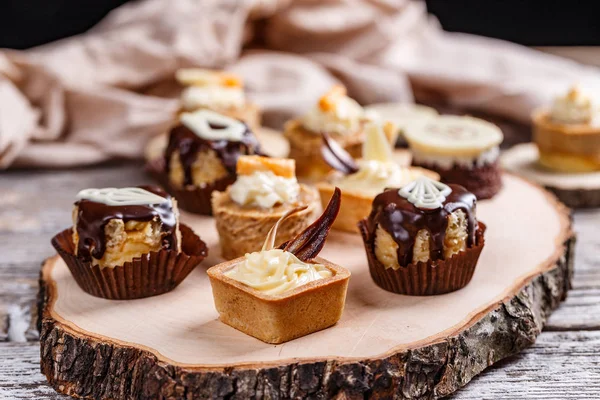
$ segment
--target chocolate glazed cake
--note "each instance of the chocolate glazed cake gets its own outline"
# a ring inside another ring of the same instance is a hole
[[[243,124],[244,130],[240,140],[230,140],[226,138],[211,139],[203,138],[183,123],[180,123],[171,130],[168,145],[165,151],[164,158],[151,161],[147,167],[150,174],[170,193],[177,199],[181,208],[191,212],[207,215],[212,215],[211,197],[213,191],[223,191],[236,180],[236,163],[239,155],[248,155],[261,154],[260,146],[256,138],[247,125]],[[208,126],[217,136],[220,130],[226,131],[231,127],[208,121]]]
[[[411,191],[403,189],[389,189],[374,198],[371,214],[359,223],[359,228],[363,237],[372,278],[383,289],[397,293],[412,295],[430,295],[446,293],[460,289],[470,281],[483,246],[485,226],[476,220],[476,196],[461,186],[452,184],[447,186],[439,183],[426,183],[425,191],[418,186],[428,178],[417,180]],[[437,193],[437,203],[431,204],[426,203],[436,194],[427,193],[429,188]],[[426,193],[421,199],[414,198]]]
[[[97,297],[118,300],[141,298],[165,293],[175,288],[207,255],[206,244],[188,227],[179,223],[176,201],[159,188],[145,186],[138,188],[126,188],[88,189],[79,193],[73,214],[73,227],[60,232],[52,240],[52,244],[65,262],[79,286],[86,292]]]

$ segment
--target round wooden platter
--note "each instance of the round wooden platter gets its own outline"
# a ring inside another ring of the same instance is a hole
[[[504,152],[501,161],[503,168],[506,170],[522,176],[545,187],[552,192],[563,202],[568,206],[572,208],[585,208],[600,207],[600,172],[582,173],[563,173],[552,171],[543,167],[538,164],[538,151],[537,146],[533,143],[528,143],[515,146]]]
[[[478,217],[487,224],[486,244],[471,284],[459,291],[441,296],[412,297],[393,294],[378,288],[370,278],[362,242],[358,235],[332,232],[321,256],[347,268],[352,272],[344,313],[338,324],[330,328],[280,345],[266,344],[219,322],[205,269],[220,262],[217,233],[212,218],[182,213],[181,220],[193,228],[209,246],[210,255],[175,291],[156,297],[130,301],[110,301],[86,295],[76,284],[63,261],[56,255],[42,265],[40,289],[41,370],[56,390],[72,396],[93,399],[292,398],[395,398],[428,399],[446,396],[464,385],[487,367],[533,343],[549,315],[566,296],[572,273],[574,235],[571,229],[569,211],[551,195],[539,187],[513,175],[505,174],[503,189],[495,198],[478,204]]]

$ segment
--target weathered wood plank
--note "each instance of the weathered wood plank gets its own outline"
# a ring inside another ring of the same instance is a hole
[[[597,399],[600,392],[600,332],[543,332],[533,346],[485,371],[464,388],[449,399],[455,400],[508,399]],[[47,384],[44,377],[39,371],[39,345],[35,343],[0,343],[0,398],[13,399],[31,399],[48,400],[67,399],[68,397],[57,395]]]

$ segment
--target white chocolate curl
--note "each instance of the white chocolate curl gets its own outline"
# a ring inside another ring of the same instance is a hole
[[[81,190],[76,197],[77,200],[87,200],[112,206],[145,205],[161,204],[169,201],[169,199],[160,196],[141,188],[135,187],[128,187],[124,188],[106,188],[100,189],[92,188]]]
[[[313,281],[331,277],[332,275],[331,271],[321,264],[312,264],[303,262],[291,253],[280,249],[269,250],[246,254],[244,260],[225,273],[225,275],[246,285],[269,295],[277,295],[294,289]]]
[[[258,206],[262,208],[270,208],[277,204],[282,204],[291,202],[296,200],[299,194],[300,188],[296,178],[288,178],[276,175],[271,171],[257,171],[249,175],[238,175],[237,180],[230,187],[229,195],[233,201],[242,206]]]
[[[423,209],[436,209],[442,207],[443,203],[448,195],[452,193],[452,189],[448,186],[440,182],[431,179],[425,176],[422,176],[400,189],[398,193],[402,197],[406,198],[411,203],[417,207]]]
[[[199,137],[206,140],[218,140],[241,141],[246,130],[246,126],[241,122],[237,120],[212,111],[205,109],[189,113],[186,112],[181,114],[180,119],[181,123],[193,132]],[[211,124],[220,127],[216,129],[210,126]]]

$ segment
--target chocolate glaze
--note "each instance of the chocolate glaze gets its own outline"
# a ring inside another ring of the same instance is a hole
[[[79,237],[77,252],[77,256],[86,261],[91,261],[91,258],[101,259],[105,253],[107,239],[105,233],[105,227],[110,219],[121,219],[124,223],[130,221],[141,221],[146,222],[158,217],[161,223],[161,230],[166,233],[163,239],[162,248],[167,249],[177,249],[176,225],[177,221],[171,201],[155,205],[142,205],[110,206],[105,204],[83,199],[76,202],[78,210],[75,228]],[[161,189],[155,186],[139,186],[142,188],[160,196],[170,199],[169,195]]]
[[[213,150],[222,162],[227,171],[235,177],[237,160],[240,155],[246,155],[261,154],[260,146],[256,138],[247,125],[241,141],[217,140],[208,140],[201,138],[183,124],[179,124],[170,131],[169,142],[165,152],[165,161],[166,173],[169,174],[171,158],[175,151],[179,151],[180,161],[184,171],[184,185],[193,185],[192,171],[192,167],[197,158],[198,153],[204,150]],[[214,129],[225,128],[222,126],[211,124],[209,125]]]
[[[372,240],[375,236],[375,232],[378,224],[388,233],[398,245],[397,256],[399,266],[406,266],[412,262],[414,245],[417,234],[422,228],[430,232],[430,259],[434,261],[443,258],[443,246],[449,215],[456,210],[463,210],[467,216],[468,226],[468,235],[467,244],[470,248],[475,242],[475,236],[478,225],[475,218],[476,204],[476,197],[462,186],[450,184],[452,192],[445,200],[442,207],[433,210],[425,209],[420,209],[398,194],[398,189],[389,189],[376,196],[373,202],[372,210],[366,221],[367,234]]]

